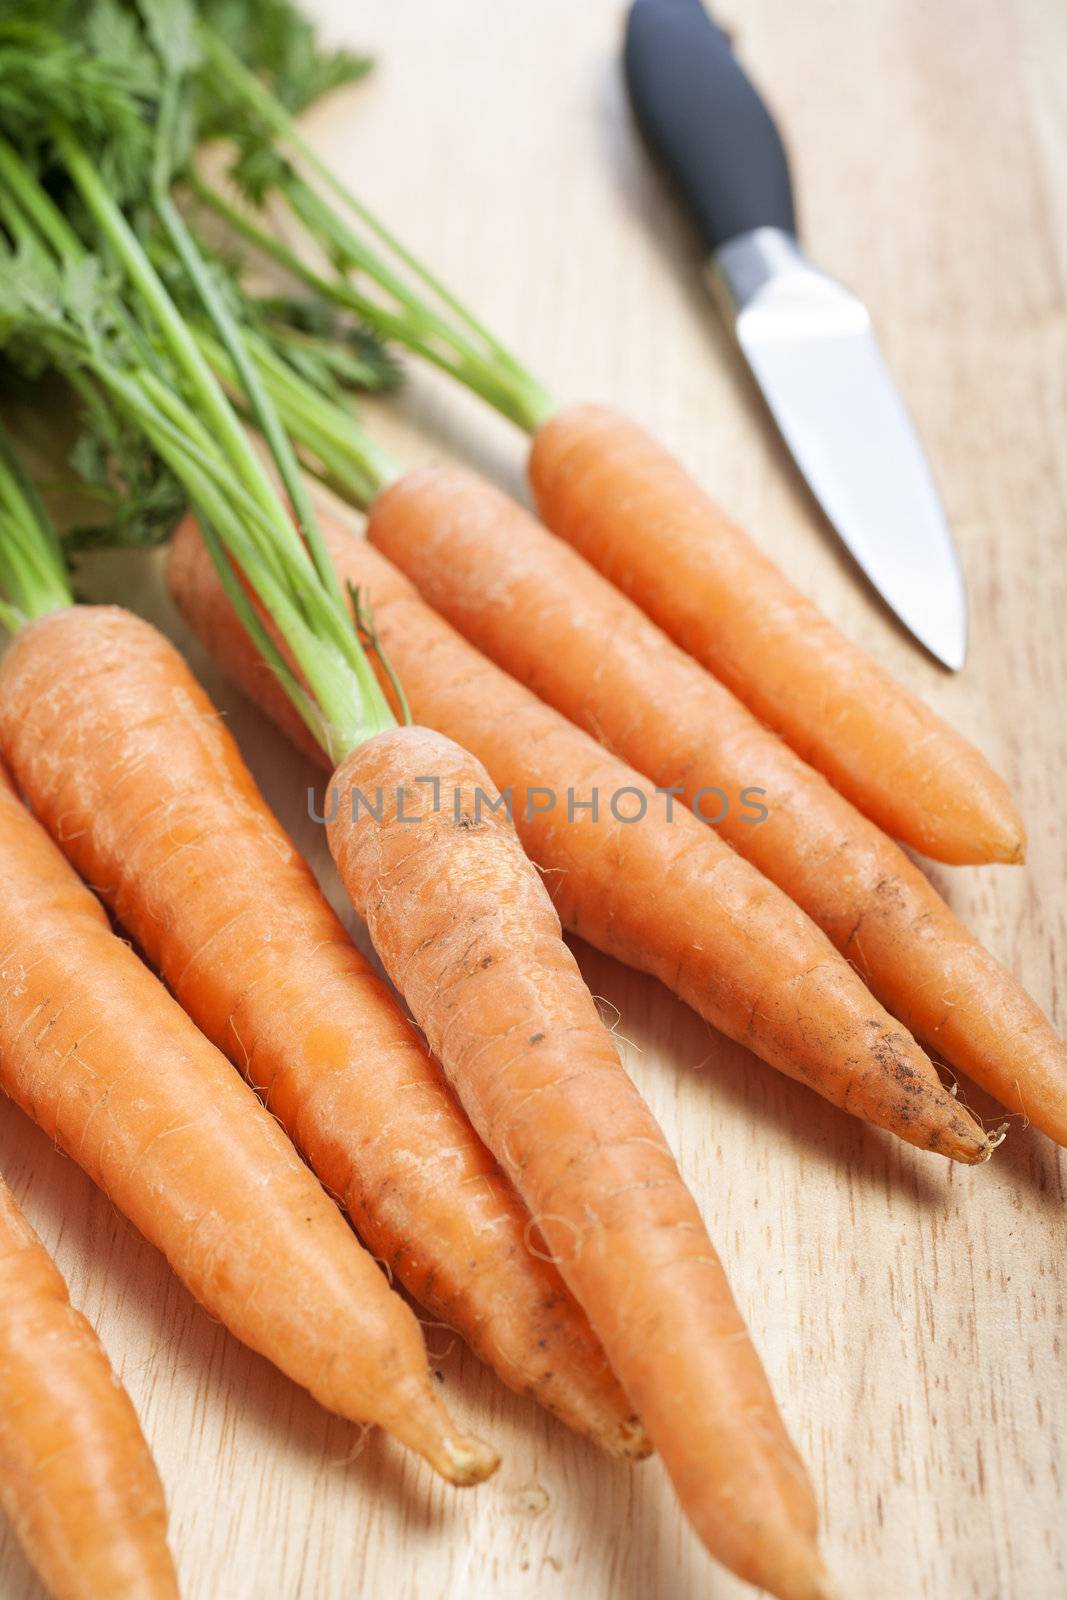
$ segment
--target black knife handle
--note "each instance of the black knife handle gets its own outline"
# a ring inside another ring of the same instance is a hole
[[[628,90],[641,131],[653,152],[670,168],[693,212],[709,252],[756,227],[771,226],[795,234],[795,216],[787,157],[779,133],[766,106],[742,69],[725,34],[716,26],[699,0],[634,0],[627,21],[624,62]]]

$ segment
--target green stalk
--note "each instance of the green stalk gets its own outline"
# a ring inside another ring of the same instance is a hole
[[[243,340],[222,300],[185,225],[168,194],[160,194],[156,200],[156,209],[201,300],[224,345],[255,424],[259,429],[276,464],[285,490],[321,581],[341,596],[336,574],[325,550],[315,515],[292,448],[261,382],[256,366],[249,357]]]
[[[161,107],[153,190],[155,209],[232,363],[254,422],[266,442],[321,582],[344,604],[337,577],[322,539],[315,513],[303,481],[295,455],[246,348],[244,340],[170,194],[170,174],[165,162],[177,111],[179,82],[172,74],[165,86]]]
[[[210,522],[201,514],[199,521],[200,532],[222,585],[239,621],[247,631],[263,660],[269,665],[304,722],[314,733],[316,725],[315,707],[299,682],[294,676],[239,579],[221,541]],[[319,716],[317,738],[325,737],[327,732]]]
[[[169,191],[165,157],[173,141],[179,83],[172,78],[160,103],[154,187],[154,206],[176,256],[215,330],[244,402],[264,435],[304,529],[301,538],[192,332],[87,154],[66,126],[53,126],[54,144],[102,239],[119,263],[185,385],[184,397],[147,362],[138,370],[127,351],[153,353],[140,322],[123,299],[111,298],[105,317],[129,337],[113,360],[79,305],[41,325],[42,344],[87,396],[96,392],[89,378],[137,429],[185,489],[203,522],[214,561],[225,551],[228,592],[297,709],[334,761],[378,731],[395,725],[395,718],[354,627],[320,532],[296,458],[265,379]],[[19,489],[14,463],[0,458],[0,570],[2,619],[13,623],[36,607],[51,609],[71,602],[63,562],[36,519],[39,508]],[[26,244],[33,238],[65,264],[80,265],[90,254],[14,149],[0,140],[0,177],[8,210]],[[264,346],[276,387],[283,383],[287,408],[314,430],[327,426],[315,396]],[[230,561],[248,582],[286,643],[312,694],[305,692],[240,583]],[[381,486],[381,464],[368,440],[360,466],[372,492]],[[353,419],[346,442],[356,460],[359,430]]]
[[[94,219],[156,323],[199,408],[215,428],[243,484],[270,515],[277,515],[281,537],[297,536],[279,504],[269,478],[185,324],[137,238],[84,151],[66,128],[54,129],[58,151]]]
[[[282,190],[290,207],[311,235],[329,243],[332,255],[340,257],[347,268],[354,268],[367,274],[404,307],[412,321],[420,331],[435,334],[454,346],[458,353],[478,353],[466,337],[448,323],[447,319],[413,292],[392,270],[381,255],[371,248],[294,172],[286,178]]]
[[[151,430],[154,445],[213,523],[230,529],[227,544],[242,570],[256,574],[254,584],[268,610],[281,627],[278,605],[294,620],[292,626],[335,653],[356,676],[362,698],[367,701],[374,717],[381,690],[347,619],[313,586],[307,586],[304,561],[271,544],[271,533],[255,515],[257,508],[234,497],[234,490],[210,463],[211,439],[183,401],[150,373],[140,375],[141,389],[156,411],[141,409],[138,413],[142,425]],[[322,656],[305,642],[301,646],[288,623],[282,633],[305,669],[319,671]],[[332,685],[315,686],[321,703],[343,704]],[[367,737],[364,717],[353,719],[350,707],[337,720],[364,730],[359,737]],[[124,400],[132,408],[138,405],[137,397],[124,387]],[[185,442],[191,440],[198,453],[194,455]],[[196,479],[190,478],[190,464]]]
[[[384,274],[377,265],[377,259],[350,228],[303,180],[294,175],[283,190],[287,203],[309,234],[326,250],[341,276],[340,281],[354,295],[347,274],[355,266],[402,302],[418,306],[424,326],[420,326],[420,318],[407,325],[403,319],[392,319],[394,326],[404,328],[403,341],[443,367],[522,428],[533,428],[559,408],[554,400],[540,384],[491,339],[487,351],[480,351],[461,333],[408,293],[406,300],[393,286],[397,281],[392,273]],[[452,355],[451,361],[436,353],[435,335]],[[404,251],[404,260],[412,260]]]
[[[12,634],[31,620],[74,604],[55,530],[36,491],[4,433],[0,431],[0,623]]]
[[[143,424],[150,421],[155,429],[163,431],[172,447],[195,454],[199,470],[209,478],[216,491],[224,495],[255,550],[256,560],[264,565],[278,582],[294,578],[298,585],[307,577],[303,565],[293,572],[293,553],[276,545],[271,524],[241,486],[234,484],[225,458],[219,454],[214,440],[182,399],[149,369],[132,374],[132,380],[120,374],[111,374],[106,380],[129,413]],[[146,400],[151,410],[142,409]]]
[[[334,467],[343,460],[351,500],[362,509],[367,509],[380,492],[401,475],[401,467],[375,443],[350,412],[324,396],[276,355],[267,342],[250,333],[246,342],[288,435],[307,451],[325,461],[328,454]],[[205,356],[222,382],[234,392],[237,388],[237,377],[225,351],[206,330],[194,326],[193,332]]]
[[[317,569],[313,542],[318,537],[321,560],[329,562],[312,512],[306,530],[308,545],[300,538],[261,463],[194,338],[140,244],[83,151],[65,128],[55,130],[58,149],[83,199],[156,324],[189,387],[191,398],[218,437],[218,447],[235,469],[238,481],[226,494],[215,481],[217,475],[191,459],[174,435],[202,443],[209,437],[196,420],[183,428],[177,422],[182,402],[168,390],[165,410],[143,400],[151,381],[136,395],[111,372],[105,380],[136,416],[138,425],[191,495],[272,616],[306,676],[326,724],[318,717],[309,725],[335,761],[359,743],[396,721],[353,629],[331,564],[329,581]],[[212,281],[182,221],[170,216],[172,241],[210,315],[221,310]],[[249,520],[234,513],[233,502],[237,489],[254,505],[258,514]],[[220,326],[232,334],[236,351],[241,339],[223,306]],[[275,414],[261,386],[252,385],[266,416]],[[282,582],[274,558],[288,571]]]
[[[346,224],[336,210],[294,173],[282,186],[288,205],[342,273],[345,266],[357,267],[398,303],[400,312],[386,310],[361,295],[333,296],[381,331],[448,372],[529,433],[559,409],[553,397],[469,309],[360,202],[307,143],[288,112],[254,74],[203,24],[198,34],[202,52],[221,85],[235,95],[279,139],[288,144],[329,193],[342,203],[414,280],[429,292],[452,320],[407,283],[382,254]],[[228,203],[199,182],[196,191],[219,211]],[[258,229],[260,246],[270,238]],[[270,247],[267,253],[279,260],[279,251]],[[240,214],[229,208],[231,222]],[[250,238],[247,224],[240,230]],[[309,281],[303,268],[297,274]]]
[[[42,188],[16,151],[7,140],[0,136],[0,179],[21,208],[27,220],[32,223],[61,260],[66,262],[81,260],[85,253],[80,241],[56,205]]]
[[[358,290],[335,264],[338,276],[326,278],[288,248],[280,238],[262,228],[197,175],[186,178],[195,196],[259,251],[326,300],[354,313],[386,340],[394,340],[476,394],[527,433],[531,433],[559,409],[556,400],[528,374],[517,376],[476,352],[450,332],[442,347],[425,337],[425,319],[420,315],[393,311]],[[328,255],[346,254],[335,235],[331,240],[317,240]]]
[[[326,607],[320,599],[317,615],[310,623],[292,599],[294,573],[278,575],[262,561],[262,548],[228,490],[196,447],[196,424],[178,426],[135,384],[114,373],[104,380],[188,493],[201,521],[209,527],[208,543],[217,536],[240,571],[248,577],[265,612],[272,619],[311,689],[312,699],[303,690],[230,567],[227,588],[232,600],[239,589],[243,599],[237,608],[246,624],[255,615],[253,636],[300,715],[335,764],[372,735],[395,726],[395,719],[367,659],[350,628],[347,649],[326,637]],[[181,401],[170,394],[170,407],[178,417]]]
[[[240,95],[248,106],[259,114],[276,135],[289,143],[324,183],[432,293],[494,352],[519,374],[523,370],[517,361],[452,293],[353,195],[304,139],[295,121],[276,98],[211,29],[201,26],[199,38],[201,48],[229,88]],[[393,290],[402,301],[408,297],[408,292],[401,285]],[[398,283],[386,267],[387,277]]]
[[[310,357],[322,365],[339,391],[355,390],[370,393],[385,393],[393,386],[397,375],[394,368],[389,374],[374,365],[373,357],[363,356],[342,336],[306,332],[279,318],[285,314],[279,312],[276,316],[268,313],[263,336],[271,353],[282,358],[288,371],[295,368],[302,373],[303,358]]]

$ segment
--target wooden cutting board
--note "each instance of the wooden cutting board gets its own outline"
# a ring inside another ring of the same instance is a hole
[[[321,0],[315,9],[336,34],[380,57],[375,78],[315,114],[313,136],[357,185],[564,397],[612,399],[652,426],[844,628],[978,742],[1014,783],[1032,832],[1027,868],[935,871],[952,904],[1064,1025],[1067,740],[1067,12],[1059,0],[729,1],[719,11],[789,130],[805,235],[814,257],[864,295],[935,466],[969,579],[973,645],[966,672],[950,679],[913,649],[854,580],[783,455],[701,289],[695,240],[651,174],[632,133],[619,82],[619,0],[381,0],[361,6]],[[657,986],[582,948],[581,963],[700,1200],[817,1487],[831,1566],[849,1600],[1056,1600],[1067,1592],[1063,1438],[1067,1437],[1064,1157],[1018,1123],[987,1169],[958,1172],[862,1128],[720,1039]],[[730,1600],[749,1591],[712,1566],[684,1525],[656,1463],[631,1471],[609,1463],[500,1387],[439,1327],[427,1334],[453,1405],[505,1453],[499,1477],[477,1492],[446,1492],[398,1448],[334,1420],[210,1321],[105,1199],[7,1104],[0,1106],[0,1164],[128,1385],[160,1464],[172,1509],[173,1540],[188,1600]],[[453,452],[521,489],[521,439],[441,381],[415,376],[404,409],[367,408],[384,441],[409,462]],[[319,833],[305,818],[306,767],[191,651],[268,793],[335,893]],[[187,642],[160,589],[157,563],[103,561],[87,578],[93,595],[126,600]],[[0,1532],[0,1600],[27,1600],[40,1594],[6,1529]]]

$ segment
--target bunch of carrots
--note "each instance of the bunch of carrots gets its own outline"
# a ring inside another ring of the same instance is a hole
[[[815,1501],[697,1207],[562,938],[563,927],[662,981],[713,1025],[833,1103],[919,1148],[976,1165],[999,1143],[946,1085],[928,1051],[1067,1144],[1067,1051],[1036,1004],[959,922],[897,841],[944,862],[1023,861],[1025,833],[1009,793],[978,752],[835,631],[642,429],[599,406],[561,411],[545,387],[318,161],[292,118],[314,96],[365,71],[361,58],[323,53],[288,0],[65,0],[9,7],[0,23],[0,347],[36,437],[32,457],[0,434],[0,621],[12,639],[0,664],[1,1086],[111,1196],[215,1317],[341,1416],[381,1425],[457,1486],[488,1478],[497,1456],[454,1424],[433,1387],[418,1321],[378,1263],[517,1391],[623,1460],[657,1452],[711,1554],[782,1600],[827,1597]],[[131,1408],[42,1247],[0,1189],[0,1499],[48,1586],[60,1597],[173,1596],[162,1492]],[[390,982],[365,962],[260,793],[227,729],[173,644],[121,607],[76,604],[68,566],[79,543],[150,543],[171,535],[167,577],[178,607],[213,656],[329,774],[326,830],[333,861]],[[362,428],[348,390],[395,383],[394,346],[433,363],[533,435],[530,478],[543,523],[464,469],[402,470]],[[39,482],[75,477],[94,515],[58,533]],[[701,799],[760,785],[762,821],[729,804],[712,826]],[[206,138],[232,149],[228,186],[206,179],[196,154]],[[51,448],[57,395],[78,420],[74,451]],[[368,514],[363,539],[312,481],[318,478]],[[248,287],[266,260],[288,280],[269,297]]]

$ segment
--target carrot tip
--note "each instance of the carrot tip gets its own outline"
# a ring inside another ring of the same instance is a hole
[[[633,1417],[619,1424],[609,1444],[612,1453],[621,1458],[633,1461],[645,1460],[653,1454],[654,1447],[639,1418]]]
[[[931,1147],[938,1153],[959,1164],[975,1166],[988,1161],[1007,1133],[1007,1124],[1003,1124],[991,1133],[987,1133],[965,1112],[966,1124],[951,1129],[943,1141]],[[957,1094],[954,1087],[951,1093]]]
[[[487,1445],[472,1437],[462,1437],[457,1439],[447,1438],[442,1445],[440,1468],[444,1476],[457,1487],[471,1486],[484,1481],[496,1471],[500,1464],[500,1456]]]
[[[812,1600],[839,1600],[839,1592],[833,1583],[828,1572],[821,1567],[815,1578],[815,1585],[812,1592]]]
[[[778,1552],[783,1561],[780,1566],[756,1572],[745,1570],[744,1574],[753,1585],[761,1586],[778,1600],[840,1600],[839,1592],[822,1561],[813,1539],[791,1540],[785,1529],[779,1529],[785,1538],[784,1549],[779,1543]]]
[[[1009,1128],[1009,1123],[1005,1121],[989,1134],[986,1148],[980,1159],[984,1161],[988,1160],[996,1149],[1001,1145],[1008,1136]]]

